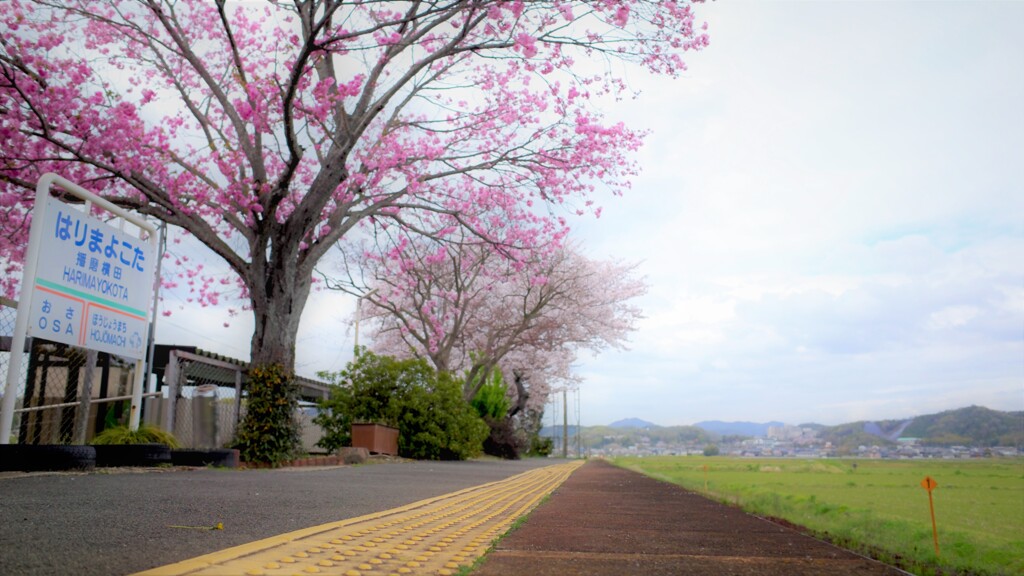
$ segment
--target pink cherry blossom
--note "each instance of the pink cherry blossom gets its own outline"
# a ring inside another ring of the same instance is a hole
[[[407,241],[420,236],[445,244],[465,235],[518,268],[524,253],[544,258],[559,252],[576,210],[598,215],[601,207],[585,204],[597,187],[622,195],[639,169],[633,156],[645,134],[601,115],[589,99],[630,94],[621,78],[581,73],[575,64],[601,55],[656,74],[677,76],[685,69],[681,55],[707,46],[708,37],[689,2],[640,0],[416,3],[319,3],[310,11],[291,3],[219,3],[202,0],[159,1],[6,0],[0,13],[0,270],[0,292],[16,294],[37,179],[53,171],[119,204],[172,225],[172,247],[183,233],[205,246],[232,271],[228,291],[222,275],[182,257],[167,260],[165,283],[202,306],[238,299],[255,320],[251,359],[293,366],[296,333],[318,263],[334,245],[355,251],[355,237],[388,237],[398,251],[385,257],[400,270],[409,270]],[[444,333],[434,333],[426,342],[443,352]],[[442,319],[449,309],[438,305],[429,314]]]
[[[579,350],[599,351],[608,347],[621,347],[641,314],[629,301],[647,291],[644,282],[634,277],[632,264],[592,261],[581,254],[578,246],[568,245],[547,253],[528,252],[500,253],[463,235],[458,242],[444,244],[421,237],[393,246],[378,243],[364,249],[362,261],[350,262],[346,276],[352,278],[356,270],[368,283],[360,313],[362,324],[371,333],[375,351],[400,357],[424,356],[438,369],[466,375],[465,398],[472,399],[486,375],[496,368],[504,372],[506,383],[529,381],[529,387],[519,387],[509,393],[522,402],[520,409],[543,406],[549,388],[573,382],[570,367]],[[347,288],[359,294],[360,287],[350,283]]]

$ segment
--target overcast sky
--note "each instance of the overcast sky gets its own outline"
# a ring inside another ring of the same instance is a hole
[[[578,233],[591,257],[640,261],[651,290],[639,303],[647,315],[626,350],[581,357],[580,421],[589,426],[634,416],[666,426],[715,419],[835,424],[857,420],[907,417],[976,404],[999,410],[1024,410],[1024,33],[1024,2],[747,2],[732,0],[698,7],[710,26],[711,47],[687,58],[691,70],[678,80],[629,77],[642,98],[608,110],[609,117],[654,130],[640,156],[643,173],[627,196],[605,200],[601,219],[578,222]],[[315,294],[304,317],[298,345],[298,372],[342,368],[352,354],[352,301],[333,294]],[[184,343],[238,357],[247,357],[252,323],[240,318],[226,328],[200,310],[159,319],[158,341]]]

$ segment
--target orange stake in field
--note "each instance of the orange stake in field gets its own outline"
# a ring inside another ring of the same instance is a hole
[[[937,482],[929,476],[927,476],[921,481],[921,485],[928,493],[930,510],[933,529],[933,538],[936,554],[938,556],[940,556],[940,552],[937,534],[937,528],[932,493],[937,486]]]

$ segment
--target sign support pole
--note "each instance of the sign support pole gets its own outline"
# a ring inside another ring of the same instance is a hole
[[[929,505],[933,529],[933,538],[936,556],[940,556],[940,552],[934,506],[932,492],[937,486],[937,482],[929,476],[926,476],[921,482],[921,486],[927,491],[929,499]]]
[[[49,203],[48,196],[52,178],[46,178],[51,174],[43,176],[37,184],[33,217],[29,235],[29,243],[22,278],[22,292],[17,310],[15,328],[13,333],[3,401],[0,407],[0,444],[9,444],[13,417],[21,372],[29,318],[29,309],[31,304],[40,246],[42,237],[42,230],[45,213]]]
[[[3,397],[0,407],[0,445],[9,443],[23,360],[25,342],[29,331],[29,325],[39,271],[39,260],[48,211],[54,209],[49,194],[50,189],[55,183],[69,193],[85,201],[88,208],[90,203],[136,226],[147,233],[152,255],[156,254],[157,242],[156,227],[139,216],[134,215],[72,182],[53,173],[47,173],[40,177],[36,189],[35,203],[22,277],[22,286]],[[131,354],[136,360],[129,427],[134,430],[138,428],[144,379],[145,353],[140,357]],[[134,317],[148,324],[152,318],[147,306],[137,306]],[[152,268],[150,268],[148,282],[143,283],[147,289],[152,289],[153,283]],[[84,300],[82,306],[82,315],[88,312]],[[89,209],[87,208],[82,217],[89,218]],[[81,297],[90,298],[87,294],[76,293]],[[53,292],[52,282],[47,291]],[[112,239],[109,249],[115,245]],[[80,327],[85,330],[85,323]],[[141,267],[138,271],[145,273]]]

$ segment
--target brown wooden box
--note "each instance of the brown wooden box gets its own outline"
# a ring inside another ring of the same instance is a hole
[[[352,446],[366,448],[370,453],[383,454],[395,456],[398,454],[398,429],[378,424],[368,423],[353,423],[351,432]]]

